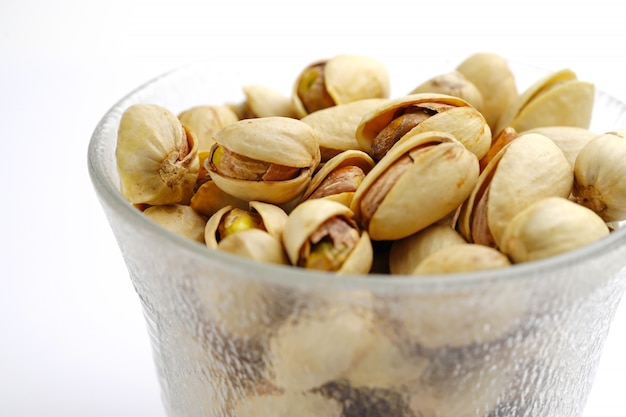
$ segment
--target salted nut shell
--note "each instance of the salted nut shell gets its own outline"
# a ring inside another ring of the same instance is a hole
[[[410,131],[417,133],[430,131],[447,132],[453,136],[480,159],[488,150],[491,144],[491,131],[481,113],[464,100],[460,98],[442,94],[430,93],[423,93],[409,95],[390,100],[364,116],[356,131],[356,138],[362,149],[370,154],[375,160],[379,160],[394,144]]]
[[[292,265],[306,268],[333,271],[340,273],[368,273],[372,265],[373,249],[367,232],[361,231],[354,220],[352,211],[346,205],[327,199],[313,199],[301,203],[291,211],[284,226],[283,235],[283,244]]]
[[[604,220],[591,210],[566,198],[556,197],[550,197],[535,202],[514,216],[507,225],[502,236],[501,251],[506,254],[516,263],[533,261],[546,258],[578,248],[593,242],[609,234],[609,229]]]
[[[362,182],[366,174],[374,167],[375,163],[371,157],[365,152],[357,150],[346,150],[332,158],[321,167],[314,175],[309,186],[300,199],[300,202],[310,199],[319,198],[327,198],[341,203],[349,207],[354,194]]]
[[[618,130],[600,135],[589,142],[581,149],[576,159],[574,167],[575,180],[573,194],[575,201],[589,208],[595,212],[607,222],[614,222],[626,220],[626,130]]]
[[[402,239],[395,240],[392,244],[389,255],[389,263],[390,273],[397,275],[407,275],[412,273],[415,268],[421,261],[434,252],[447,246],[466,243],[465,239],[449,225],[436,223],[412,235]]]
[[[478,178],[479,168],[478,159],[449,133],[439,132],[419,132],[412,130],[385,155],[368,174],[354,195],[350,206],[361,226],[367,231],[373,240],[393,240],[403,238],[417,232],[442,219],[455,210],[470,194]]]
[[[346,150],[362,150],[356,139],[355,134],[357,128],[363,116],[372,110],[378,107],[387,101],[387,99],[379,98],[370,98],[333,106],[328,108],[317,111],[301,118],[302,121],[310,125],[318,132],[321,155],[321,161],[325,162],[339,153]]]
[[[249,229],[240,232],[228,235],[218,243],[216,249],[257,261],[261,262],[288,265],[289,262],[284,252],[280,239],[261,229]]]
[[[413,275],[428,275],[470,272],[508,267],[511,263],[506,255],[495,249],[484,245],[468,243],[461,243],[463,244],[448,245],[432,253],[420,262],[412,272]]]
[[[572,190],[573,180],[572,167],[556,144],[545,136],[533,132],[519,136],[507,145],[493,158],[482,172],[471,194],[458,211],[455,221],[455,227],[468,242],[482,244],[493,247],[500,247],[501,237],[506,226],[517,213],[536,201],[548,197],[555,196],[567,198]]]
[[[586,144],[598,135],[586,128],[571,126],[545,126],[531,129],[520,134],[531,133],[539,133],[553,140],[561,150],[567,159],[573,167],[579,152]]]
[[[211,178],[217,186],[232,196],[249,201],[254,200],[277,204],[285,203],[298,197],[307,187],[320,160],[320,153],[317,134],[313,128],[297,119],[276,116],[241,120],[224,128],[215,134],[214,138],[216,142],[211,151],[208,169]]]
[[[496,125],[502,113],[508,109],[518,97],[518,91],[515,76],[510,68],[506,59],[497,54],[485,52],[481,52],[469,56],[458,65],[456,69],[480,91],[483,99],[481,111],[494,134],[496,133]]]
[[[231,106],[240,119],[277,116],[286,117],[297,118],[297,114],[292,101],[291,97],[286,95],[279,91],[264,85],[250,84],[243,87],[243,92],[245,96],[245,100],[237,106]]]
[[[164,205],[169,204],[187,204],[191,198],[199,169],[197,154],[197,141],[194,132],[183,126],[175,115],[164,107],[150,104],[134,104],[125,110],[121,118],[117,134],[116,157],[117,170],[120,178],[120,191],[127,200],[134,204]]]
[[[217,211],[207,220],[204,232],[204,239],[207,246],[215,249],[227,236],[251,229],[258,229],[268,233],[280,242],[282,238],[282,234],[287,215],[282,208],[275,205],[258,201],[250,201],[248,209],[242,209],[228,205]]]
[[[371,57],[351,54],[341,54],[329,59],[314,62],[303,69],[296,79],[294,84],[292,97],[295,109],[299,117],[303,117],[308,114],[329,107],[369,98],[388,98],[390,90],[389,74],[385,66],[379,61]]]
[[[562,69],[541,78],[525,90],[507,110],[501,116],[494,133],[498,132],[508,126],[520,132],[543,126],[573,126],[585,128],[589,128],[591,120],[595,91],[594,83],[578,80],[576,73],[569,69]]]
[[[199,105],[187,109],[178,114],[178,118],[182,124],[187,126],[195,133],[198,143],[198,153],[209,151],[214,143],[213,136],[216,132],[226,126],[239,120],[238,116],[227,105]]]
[[[210,180],[201,184],[192,197],[190,202],[190,206],[199,213],[207,217],[210,217],[218,211],[226,206],[232,206],[244,209],[248,207],[249,202],[229,195],[217,186],[214,181]]]
[[[449,95],[461,98],[466,101],[482,113],[483,103],[483,98],[480,90],[459,71],[451,71],[451,72],[440,74],[425,81],[413,89],[409,94],[428,93],[435,93]]]
[[[204,235],[206,220],[189,206],[180,204],[171,204],[173,205],[150,206],[143,211],[143,214],[166,229],[179,235],[204,244]]]

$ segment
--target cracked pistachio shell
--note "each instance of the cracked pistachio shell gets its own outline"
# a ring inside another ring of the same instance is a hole
[[[213,136],[217,131],[226,126],[239,120],[238,116],[227,106],[223,105],[202,105],[190,108],[179,113],[178,117],[182,124],[188,126],[195,133],[198,143],[198,153],[209,151],[214,143]]]
[[[419,123],[411,129],[415,133],[431,131],[446,132],[452,135],[470,151],[480,158],[487,153],[491,144],[491,131],[482,114],[463,99],[444,94],[430,93],[423,93],[409,95],[390,100],[375,109],[364,115],[356,131],[356,138],[362,149],[371,155],[375,152],[373,145],[378,135],[397,117],[398,113],[417,108],[434,114]],[[447,110],[441,110],[443,106]]]
[[[599,135],[585,128],[572,126],[545,126],[531,129],[520,134],[531,133],[539,133],[553,140],[561,150],[570,164],[574,166],[576,158],[581,149],[592,139]]]
[[[317,111],[305,116],[300,120],[312,126],[318,132],[321,155],[321,161],[324,162],[341,152],[347,150],[360,150],[361,148],[355,137],[355,131],[363,116],[375,108],[385,103],[388,99],[380,98],[371,98],[338,105]]]
[[[435,223],[412,235],[402,239],[395,240],[392,244],[389,256],[389,262],[390,272],[395,275],[407,275],[412,273],[416,266],[430,254],[444,247],[456,244],[461,244],[466,243],[465,239],[455,230],[449,225],[445,224]]]
[[[516,100],[502,115],[495,130],[496,133],[508,126],[520,132],[543,126],[575,126],[585,128],[589,128],[591,120],[595,91],[594,83],[578,80],[575,72],[569,69],[562,69],[541,78],[525,90]]]
[[[206,219],[196,212],[190,207],[186,205],[175,204],[171,205],[153,206],[144,209],[143,214],[163,227],[179,235],[204,244],[204,232],[206,223]]]
[[[514,216],[507,225],[502,236],[501,250],[506,254],[516,263],[532,261],[546,258],[578,248],[593,242],[609,234],[609,229],[604,220],[591,210],[565,198],[557,197],[550,197],[535,202]]]
[[[279,180],[254,180],[231,177],[222,175],[210,164],[208,168],[211,178],[217,186],[232,196],[248,201],[255,200],[278,204],[289,202],[299,196],[307,187],[320,160],[320,153],[317,134],[313,128],[297,119],[277,116],[242,120],[221,129],[214,137],[217,145],[243,157],[258,162],[299,169],[296,177]],[[246,166],[239,168],[244,172]]]
[[[374,167],[375,163],[371,157],[365,152],[357,150],[346,150],[332,158],[327,162],[315,173],[309,186],[302,196],[300,201],[304,201],[312,198],[327,198],[341,203],[349,207],[352,198],[358,187],[361,183],[365,175]],[[339,172],[346,168],[352,168],[345,175]]]
[[[245,101],[238,106],[235,106],[235,111],[240,119],[278,116],[283,117],[298,118],[290,96],[288,96],[279,91],[264,85],[251,84],[243,86],[243,90],[245,97]]]
[[[458,65],[456,70],[462,74],[477,87],[483,98],[483,103],[481,112],[484,116],[491,129],[495,134],[496,125],[501,115],[518,98],[518,93],[515,76],[509,67],[508,62],[504,58],[497,54],[485,52],[480,52],[469,56]]]
[[[260,229],[248,229],[227,236],[218,243],[216,249],[227,252],[253,260],[261,262],[288,265],[289,262],[284,252],[281,241],[276,237],[267,232]]]
[[[409,94],[428,93],[435,93],[449,95],[461,98],[466,101],[482,113],[483,101],[482,95],[478,88],[461,73],[457,71],[440,74],[427,80],[412,90]]]
[[[455,210],[470,194],[478,177],[479,171],[478,159],[450,134],[442,132],[419,132],[411,131],[387,153],[367,175],[353,197],[350,207],[360,223],[374,240],[394,240],[409,236],[441,220]]]
[[[589,208],[595,212],[607,222],[614,222],[626,220],[626,130],[618,130],[602,134],[593,139],[582,148],[576,159],[574,167],[575,180],[573,193],[575,201]]]
[[[208,180],[201,185],[196,191],[191,199],[190,206],[199,213],[207,217],[211,217],[216,212],[226,206],[232,206],[244,209],[248,207],[249,202],[245,200],[239,199],[228,194],[219,188],[213,180]]]
[[[536,201],[550,196],[569,197],[573,183],[573,169],[557,145],[547,137],[536,133],[522,134],[503,147],[483,170],[471,194],[458,211],[455,221],[455,227],[468,242],[482,244],[494,247],[500,247],[502,234],[506,226],[517,213]]]
[[[242,229],[249,230],[248,228],[256,228],[264,231],[280,241],[282,234],[287,215],[283,209],[275,205],[258,201],[250,201],[246,209],[237,208],[229,205],[224,207],[217,211],[208,219],[204,232],[204,239],[208,247],[213,248],[217,248],[221,242],[218,237],[218,229],[223,222],[225,217],[234,209],[238,209],[240,213],[250,216],[251,221],[247,222],[242,226],[239,226],[235,234],[240,233]]]
[[[412,272],[413,275],[445,274],[477,271],[507,267],[511,265],[508,257],[498,250],[487,246],[471,243],[462,243],[460,244],[448,245],[432,253],[420,262]]]
[[[120,191],[127,200],[134,204],[164,205],[181,203],[186,205],[192,196],[199,168],[197,153],[197,141],[194,132],[182,125],[176,116],[166,108],[151,104],[134,104],[125,110],[121,118],[117,134],[116,155],[117,170],[120,178]]]
[[[368,56],[349,54],[341,54],[328,59],[310,63],[298,76],[294,84],[292,98],[294,106],[299,117],[303,117],[320,109],[332,106],[370,98],[389,98],[390,84],[389,74],[385,65],[378,60]],[[320,88],[328,101],[324,104],[317,104],[313,107],[305,104],[307,100],[303,100],[300,91],[303,85],[314,85],[321,82]]]
[[[355,230],[358,234],[358,239],[336,271],[340,273],[350,273],[365,274],[370,271],[373,260],[373,248],[368,233],[359,229],[353,218],[353,212],[344,204],[328,199],[311,199],[303,202],[296,206],[289,214],[283,230],[283,244],[292,265],[300,265],[303,248],[314,234],[323,228],[327,222],[335,218],[345,220],[351,230]]]

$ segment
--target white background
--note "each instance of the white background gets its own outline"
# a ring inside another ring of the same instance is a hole
[[[315,2],[238,0],[225,2],[157,1],[69,1],[5,0],[0,3],[0,187],[2,207],[0,215],[0,416],[105,416],[164,417],[150,347],[139,304],[106,220],[93,192],[87,173],[86,150],[93,128],[111,105],[134,87],[163,72],[206,57],[229,57],[246,66],[280,67],[289,63],[310,61],[342,52],[415,57],[458,56],[481,50],[496,52],[515,60],[537,64],[548,69],[574,68],[581,79],[590,80],[622,100],[626,100],[624,48],[626,29],[618,2],[604,0],[581,2],[543,0],[516,2],[455,1],[429,2],[385,0],[378,2],[319,0]],[[626,371],[626,305],[622,305],[614,322],[584,417],[624,417],[623,382]]]

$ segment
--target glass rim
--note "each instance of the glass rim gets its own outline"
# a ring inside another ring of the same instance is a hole
[[[360,274],[342,274],[320,271],[314,271],[287,265],[279,265],[250,260],[240,256],[211,249],[199,243],[178,235],[165,229],[145,216],[123,197],[117,185],[111,182],[104,169],[105,161],[99,159],[101,145],[106,143],[107,137],[101,134],[105,125],[119,113],[123,105],[150,86],[186,71],[193,71],[195,67],[186,66],[163,73],[140,85],[114,103],[98,122],[91,136],[87,151],[88,170],[92,184],[100,200],[108,205],[116,215],[124,217],[130,223],[172,246],[201,261],[217,262],[229,268],[243,269],[256,279],[289,286],[328,287],[345,288],[353,290],[394,291],[411,289],[429,291],[439,289],[446,290],[523,279],[584,264],[626,245],[626,227],[619,227],[603,238],[579,248],[543,259],[495,269],[470,272],[416,276],[378,273]],[[612,103],[626,108],[626,104],[606,92],[596,89],[596,98],[600,96]]]

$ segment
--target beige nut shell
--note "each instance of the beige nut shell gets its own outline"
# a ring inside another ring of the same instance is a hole
[[[553,140],[561,150],[570,164],[573,166],[580,150],[592,139],[599,135],[586,128],[571,126],[545,126],[528,130],[524,132],[520,132],[520,134],[531,133],[539,133]]]
[[[495,249],[484,245],[469,243],[448,245],[432,253],[420,262],[411,273],[414,275],[424,275],[441,274],[460,273],[493,269],[508,267],[511,263],[506,255]]]
[[[190,129],[194,131],[198,141],[198,153],[209,151],[214,143],[213,136],[216,132],[226,126],[239,120],[238,116],[227,105],[199,105],[187,109],[178,114],[178,118],[182,124],[189,126]]]
[[[450,134],[443,132],[417,132],[411,131],[395,144],[370,172],[354,195],[350,207],[360,222],[362,215],[362,203],[367,193],[382,174],[400,158],[413,149],[424,146],[419,158],[413,160],[412,164],[393,185],[374,212],[367,229],[373,240],[394,240],[409,236],[442,219],[456,209],[469,195],[477,181],[479,172],[478,159]]]
[[[440,74],[429,79],[411,90],[409,94],[428,93],[433,93],[444,94],[458,97],[466,101],[482,113],[483,103],[483,97],[479,89],[459,71],[452,71],[446,73]]]

